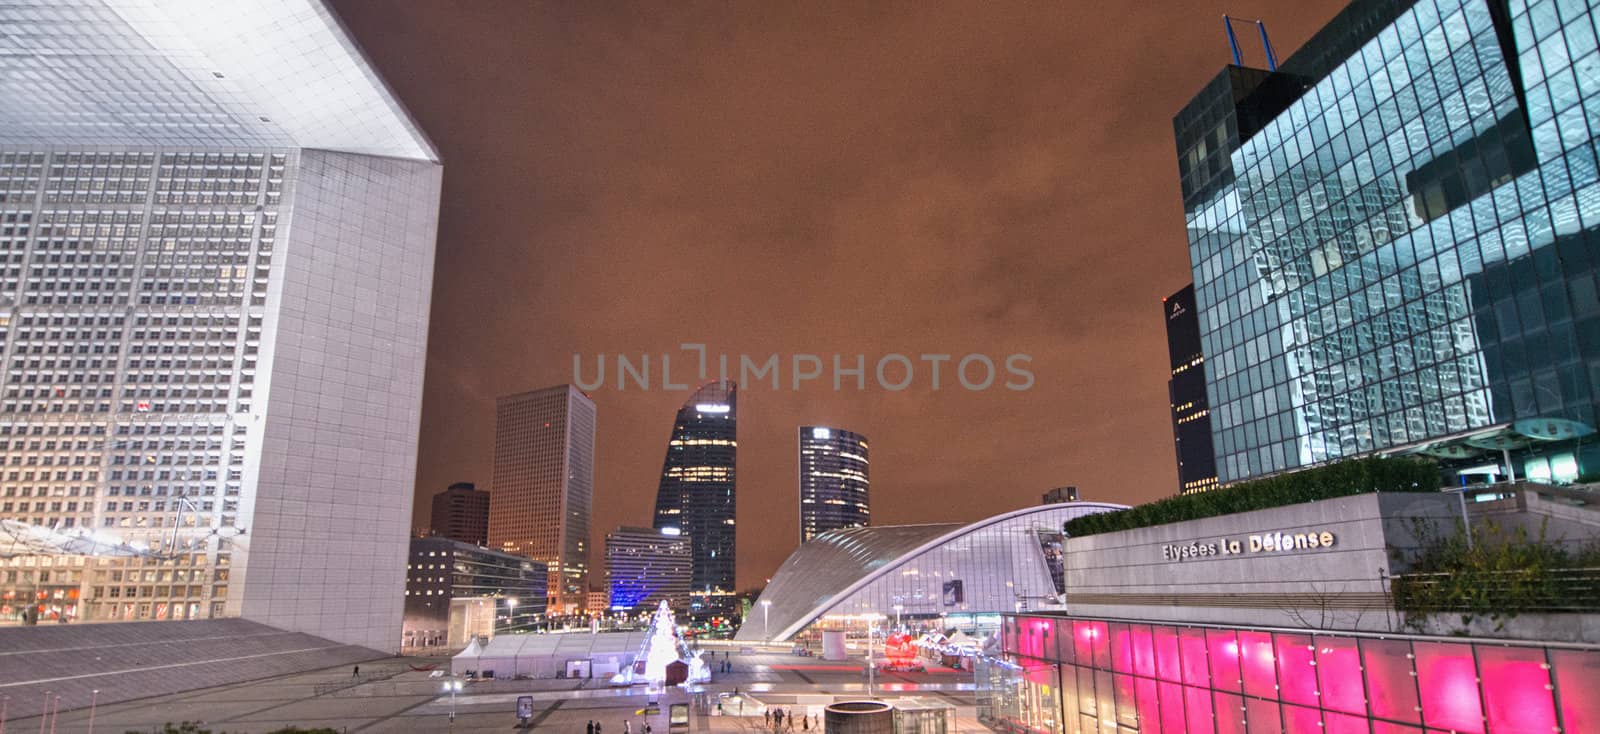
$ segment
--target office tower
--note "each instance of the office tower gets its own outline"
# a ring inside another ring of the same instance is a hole
[[[543,621],[547,609],[547,566],[522,556],[495,551],[474,544],[442,537],[412,538],[406,585],[402,649],[447,646],[454,648],[464,647],[474,637],[532,630]]]
[[[1227,69],[1174,119],[1219,480],[1225,482],[1375,452],[1438,455],[1461,482],[1497,475],[1567,482],[1595,474],[1600,442],[1580,440],[1594,430],[1600,383],[1600,313],[1596,275],[1600,191],[1588,116],[1600,111],[1591,77],[1594,12],[1580,5],[1543,0],[1507,4],[1485,0],[1416,2],[1355,2],[1275,71]]]
[[[865,436],[847,430],[817,426],[803,426],[799,428],[798,449],[798,488],[801,544],[821,533],[838,529],[868,526],[870,521],[869,470],[868,443]]]
[[[690,537],[692,566],[691,583],[691,615],[699,617],[733,613],[735,586],[735,531],[737,422],[736,383],[720,379],[700,386],[678,411],[664,459],[653,523],[655,529],[670,532],[673,528]]]
[[[487,545],[490,507],[490,493],[476,490],[474,483],[460,482],[450,485],[445,491],[435,494],[432,499],[431,518],[431,529],[434,536],[444,537],[477,545]]]
[[[663,600],[675,609],[683,610],[688,608],[692,562],[689,538],[672,530],[660,531],[648,528],[620,527],[606,536],[606,565],[610,610],[630,612],[651,611]]]
[[[1201,351],[1199,323],[1194,298],[1194,286],[1190,284],[1163,300],[1171,374],[1168,385],[1180,495],[1215,488],[1217,481],[1206,390],[1204,357]]]
[[[0,364],[0,450],[6,459],[0,501],[0,537],[29,525],[59,536],[93,530],[120,558],[21,557],[0,581],[3,599],[33,598],[47,620],[189,619],[233,616],[389,652],[398,647],[412,498],[441,172],[438,155],[324,5],[314,0],[182,4],[23,0],[0,7],[6,73],[0,75]],[[21,611],[9,600],[0,613]]]
[[[1077,486],[1066,486],[1052,489],[1044,493],[1041,498],[1041,504],[1058,504],[1079,501],[1079,494]]]
[[[529,557],[548,565],[552,612],[574,613],[585,603],[588,584],[588,547],[592,499],[596,409],[591,399],[572,385],[559,386],[503,397],[497,401],[494,465],[488,537],[492,548]]]

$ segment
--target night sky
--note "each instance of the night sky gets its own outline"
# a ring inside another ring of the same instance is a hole
[[[1073,483],[1090,499],[1133,504],[1172,494],[1176,483],[1166,386],[1168,374],[1160,299],[1190,281],[1170,118],[1230,59],[1220,15],[1264,19],[1283,58],[1343,7],[1343,0],[978,3],[637,3],[333,0],[351,31],[439,149],[446,166],[417,480],[417,526],[427,524],[427,497],[455,480],[490,484],[495,396],[572,381],[575,352],[592,375],[595,354],[673,354],[675,383],[693,360],[678,344],[704,342],[713,355],[868,355],[868,390],[835,392],[827,376],[800,389],[741,386],[738,480],[739,587],[759,587],[797,545],[796,426],[814,423],[841,426],[870,436],[873,524],[967,521],[1037,503],[1044,489]],[[591,391],[599,410],[592,562],[603,568],[603,533],[620,524],[649,525],[666,440],[685,392],[663,392],[655,363],[651,391],[618,390],[610,362],[607,386]],[[880,389],[869,372],[872,360],[886,354],[1031,354],[1032,390],[969,392],[948,380],[935,392],[926,370],[902,393]],[[1259,41],[1240,26],[1247,64],[1263,65]]]

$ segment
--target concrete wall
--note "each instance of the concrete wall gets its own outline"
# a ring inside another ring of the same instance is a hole
[[[1398,628],[1401,622],[1388,601],[1385,577],[1399,571],[1389,549],[1415,549],[1413,527],[1417,519],[1432,520],[1440,532],[1453,532],[1460,511],[1457,496],[1438,494],[1386,493],[1361,495],[1067,540],[1066,547],[1066,581],[1069,613],[1082,616],[1249,625],[1383,631]],[[1277,532],[1318,534],[1318,548],[1250,551],[1250,536]],[[1191,557],[1169,558],[1164,547],[1201,551]],[[1321,548],[1320,533],[1331,533],[1334,544]],[[1239,553],[1224,552],[1233,542],[1239,545]]]

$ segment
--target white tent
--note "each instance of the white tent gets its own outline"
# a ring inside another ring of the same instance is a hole
[[[465,651],[452,660],[452,672],[459,674],[467,669],[481,673],[492,672],[495,678],[512,678],[518,676],[537,678],[552,678],[567,674],[585,677],[608,677],[629,663],[642,647],[646,637],[645,631],[602,633],[579,632],[546,634],[508,634],[495,636],[476,656],[468,658]]]
[[[451,675],[463,675],[470,671],[477,671],[484,649],[475,636],[466,648],[451,658]]]

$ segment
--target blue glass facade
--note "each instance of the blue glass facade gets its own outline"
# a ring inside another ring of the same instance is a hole
[[[1592,124],[1600,124],[1600,66],[1593,9],[1582,0],[1422,0],[1415,3],[1357,2],[1250,94],[1231,86],[1232,100],[1197,98],[1176,122],[1218,473],[1223,483],[1372,452],[1427,452],[1467,465],[1509,457],[1516,474],[1570,480],[1592,471],[1579,438],[1597,424],[1594,397],[1600,389],[1600,305],[1595,294],[1600,198]]]

